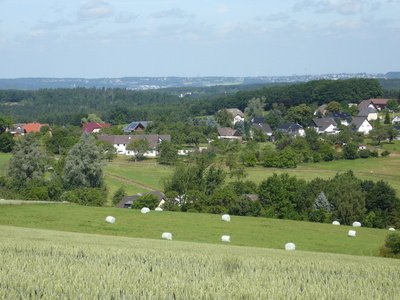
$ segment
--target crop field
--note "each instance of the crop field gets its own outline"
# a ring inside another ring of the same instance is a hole
[[[221,243],[218,245],[161,240],[161,231],[158,240],[130,238],[23,228],[7,226],[0,226],[1,251],[0,284],[0,299],[7,299],[375,299],[397,299],[400,292],[400,260],[332,254],[244,247],[240,247]]]
[[[161,212],[152,211],[147,214],[142,214],[140,210],[105,207],[90,207],[71,204],[22,204],[18,205],[0,205],[0,225],[45,229],[83,233],[87,233],[138,238],[159,239],[163,232],[172,232],[175,241],[190,242],[213,244],[219,244],[223,234],[231,236],[230,245],[266,248],[283,249],[285,244],[289,242],[295,243],[297,249],[303,251],[324,252],[357,255],[362,256],[377,256],[379,249],[384,243],[386,236],[390,232],[386,229],[356,228],[356,238],[347,237],[348,231],[355,229],[350,226],[335,226],[328,224],[250,217],[232,216],[231,222],[221,221],[221,215],[172,212],[165,211]],[[105,222],[106,216],[114,216],[117,221],[112,225]]]

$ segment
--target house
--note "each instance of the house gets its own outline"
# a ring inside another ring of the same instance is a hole
[[[356,131],[361,132],[364,134],[369,134],[369,131],[373,129],[372,125],[369,122],[366,117],[354,117],[350,125],[351,126],[355,126]]]
[[[396,115],[392,120],[392,124],[395,125],[400,124],[400,115]]]
[[[377,110],[379,109],[375,106],[375,105],[371,100],[371,99],[367,100],[362,100],[358,105],[358,111],[360,111],[364,109],[365,108],[373,108]]]
[[[82,132],[95,133],[101,132],[100,131],[100,129],[105,128],[109,128],[110,126],[110,124],[106,123],[100,123],[94,122],[92,123],[87,123],[83,124],[83,127]]]
[[[391,99],[368,99],[376,106],[377,110],[381,111],[382,110],[386,108],[386,106],[387,102]]]
[[[393,126],[398,132],[397,139],[400,140],[400,126]]]
[[[364,108],[360,111],[359,112],[358,117],[363,117],[367,118],[368,121],[375,120],[379,119],[378,118],[378,111],[373,107],[372,107],[369,106]]]
[[[324,104],[320,106],[314,111],[313,115],[316,116],[319,111],[323,114],[321,115],[325,115],[325,114],[327,111],[327,104]]]
[[[232,109],[225,109],[233,115],[233,124],[235,124],[240,121],[244,122],[244,114],[240,109],[234,108],[230,108]]]
[[[286,123],[279,125],[276,129],[276,131],[280,131],[287,132],[291,137],[300,136],[305,136],[305,132],[303,127],[301,125],[294,123]]]
[[[218,128],[218,139],[223,140],[242,140],[242,137],[238,131],[229,127],[225,127],[221,128]]]
[[[264,134],[268,136],[272,136],[273,132],[270,126],[270,125],[262,123],[258,124],[257,122],[257,124],[253,124],[250,126],[261,130]]]
[[[151,121],[140,121],[138,122],[133,122],[128,125],[122,129],[124,133],[125,132],[137,132],[144,131],[149,124],[153,122]]]
[[[42,124],[34,122],[35,123],[28,123],[21,128],[24,129],[26,133],[35,132],[40,132],[40,128],[44,126],[49,126],[49,124]]]
[[[18,124],[13,124],[13,128],[11,129],[7,128],[6,131],[11,133],[14,137],[19,137],[25,135],[26,132],[24,128],[23,127],[28,124],[24,123],[16,123]]]
[[[146,153],[145,156],[154,157],[158,155],[157,147],[163,140],[170,141],[172,137],[169,135],[102,135],[98,136],[98,140],[106,141],[110,142],[116,148],[117,154],[135,155],[135,152],[131,150],[127,150],[126,147],[132,140],[145,139],[149,142],[151,150]]]
[[[336,134],[340,132],[337,127],[337,125],[334,119],[332,118],[324,117],[326,118],[318,118],[314,119],[310,122],[309,127],[314,127],[318,134],[324,134],[322,133],[332,134]]]
[[[347,113],[341,112],[335,112],[326,116],[326,117],[331,118],[333,118],[337,125],[338,124],[339,124],[347,126],[349,125],[352,119],[352,116],[348,115]]]
[[[156,195],[159,199],[161,205],[161,202],[165,199],[165,195],[162,192],[158,191],[153,191],[146,193],[142,193],[132,196],[124,196],[121,200],[117,206],[119,208],[131,208],[132,205],[135,200],[140,197],[148,194],[152,194]]]
[[[263,124],[264,124],[265,120],[265,118],[263,117],[257,117],[255,118],[254,118],[249,121],[249,125],[260,124],[258,125]]]

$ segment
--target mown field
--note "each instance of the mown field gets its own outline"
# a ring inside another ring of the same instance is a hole
[[[306,251],[335,253],[370,256],[376,256],[389,231],[383,229],[355,228],[348,226],[336,226],[328,224],[261,218],[232,216],[232,222],[221,221],[221,215],[172,212],[165,211],[142,214],[139,210],[105,207],[89,207],[72,204],[21,204],[19,205],[0,205],[0,225],[47,229],[63,231],[121,236],[139,238],[160,239],[162,232],[172,232],[175,241],[196,242],[211,244],[219,244],[223,234],[231,236],[231,245],[267,248],[283,249],[285,244],[289,242],[295,243],[298,250]],[[104,221],[108,215],[114,216],[117,220],[115,224],[109,224]],[[356,229],[356,238],[347,237],[349,229]]]
[[[7,299],[375,299],[397,299],[400,292],[400,260],[321,253],[311,253],[297,250],[291,251],[229,245],[225,244],[220,245],[190,242],[142,239],[13,227],[0,225],[0,262],[0,299]],[[113,227],[116,223],[107,225]]]

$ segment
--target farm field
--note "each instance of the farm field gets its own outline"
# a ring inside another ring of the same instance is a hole
[[[352,169],[357,178],[364,180],[374,180],[372,181],[384,180],[388,182],[397,192],[400,196],[400,156],[395,155],[387,157],[349,160],[342,160],[327,162],[301,164],[295,169],[287,169],[267,168],[260,166],[245,168],[248,175],[247,179],[259,183],[275,173],[279,174],[286,173],[308,181],[318,177],[325,179],[333,178],[337,173],[342,173]],[[159,190],[163,190],[162,178],[167,176],[173,172],[173,167],[156,164],[154,159],[137,162],[130,161],[121,156],[111,163],[105,168],[106,173],[119,176],[123,178],[138,182],[146,186]]]
[[[335,253],[368,256],[377,256],[379,248],[383,245],[389,231],[384,229],[356,228],[356,238],[351,238],[347,236],[348,231],[355,228],[348,226],[335,226],[328,224],[250,217],[232,216],[232,222],[223,222],[220,215],[172,212],[165,211],[161,212],[152,211],[148,214],[142,214],[139,210],[104,207],[90,207],[71,204],[54,205],[50,204],[22,204],[18,205],[0,205],[0,225],[46,229],[64,231],[140,238],[159,239],[163,232],[172,232],[175,241],[194,242],[212,244],[219,244],[222,235],[232,236],[230,245],[282,249],[286,243],[291,242],[295,243],[298,250],[306,251]],[[105,218],[110,215],[118,220],[113,224],[106,223]]]
[[[7,299],[375,299],[397,299],[400,291],[400,260],[334,254],[279,250],[251,247],[241,247],[225,244],[206,244],[202,243],[161,240],[159,235],[157,240],[131,238],[66,232],[5,226],[0,226],[1,251],[0,286],[0,299]],[[107,224],[112,228],[116,224]]]

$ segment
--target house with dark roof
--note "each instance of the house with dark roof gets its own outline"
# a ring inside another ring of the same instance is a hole
[[[332,118],[324,117],[326,118],[318,118],[314,119],[310,122],[309,127],[313,127],[319,135],[320,134],[326,133],[329,134],[336,134],[340,132],[337,127],[337,125],[334,119]]]
[[[367,119],[368,118],[362,117],[356,117],[354,118],[353,118],[351,123],[350,126],[355,126],[355,130],[364,134],[369,134],[369,130],[370,132],[373,128],[372,126]]]
[[[395,125],[400,124],[400,115],[396,115],[392,120],[392,124]]]
[[[170,141],[172,136],[168,135],[101,135],[97,137],[99,140],[106,141],[110,142],[116,148],[117,154],[134,155],[136,153],[132,150],[127,150],[126,147],[131,141],[141,139],[146,139],[149,143],[151,150],[145,153],[145,156],[154,157],[158,155],[157,147],[163,140]]]
[[[254,117],[256,118],[252,118],[249,122],[249,125],[253,126],[251,125],[255,124],[264,124],[265,122],[265,118],[263,117]]]
[[[242,140],[242,137],[240,133],[236,130],[229,127],[221,127],[223,128],[218,128],[218,139],[225,140]]]
[[[283,123],[276,128],[276,131],[280,131],[287,132],[291,137],[300,136],[304,136],[305,134],[304,128],[300,125],[296,123]]]
[[[358,113],[358,117],[363,117],[367,118],[368,121],[374,120],[378,119],[378,111],[374,108],[369,106],[364,108]]]
[[[130,132],[137,132],[144,131],[149,124],[153,122],[151,121],[140,121],[138,122],[133,122],[128,125],[122,129],[124,133],[125,132],[127,133]]]
[[[359,103],[357,109],[358,107],[358,111],[360,111],[364,109],[365,108],[373,108],[377,110],[377,108],[373,102],[372,102],[370,98],[369,100],[363,100]]]
[[[100,129],[105,128],[109,128],[110,126],[110,124],[106,123],[101,123],[94,122],[90,123],[87,123],[83,124],[82,132],[92,133],[96,133],[100,132]]]
[[[328,115],[326,115],[326,117],[331,118],[333,118],[337,125],[338,124],[339,124],[347,126],[349,125],[352,119],[352,116],[348,115],[347,113],[341,112],[335,112]]]
[[[131,208],[131,207],[135,200],[142,196],[149,194],[153,194],[157,196],[159,198],[160,204],[159,206],[162,205],[164,198],[165,200],[165,196],[162,192],[158,191],[150,191],[152,192],[144,193],[140,193],[133,196],[124,196],[121,200],[117,206],[119,208]]]

